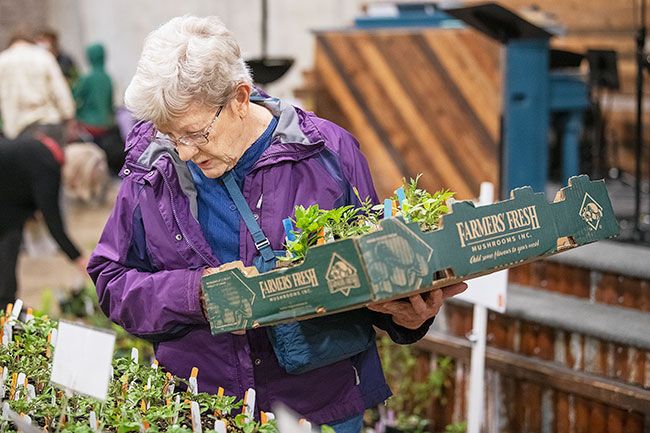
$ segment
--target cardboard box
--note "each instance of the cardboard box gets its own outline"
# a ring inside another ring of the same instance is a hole
[[[511,267],[596,241],[617,236],[619,228],[603,181],[590,181],[587,176],[571,177],[568,186],[559,191],[553,203],[548,203],[543,193],[534,193],[530,187],[518,188],[511,192],[511,198],[491,205],[476,206],[470,200],[453,203],[451,213],[444,216],[440,228],[422,233],[417,223],[405,223],[400,217],[381,221],[380,230],[357,238],[342,240],[310,248],[302,264],[257,275],[254,269],[229,264],[226,270],[204,277],[202,282],[212,334],[247,329],[359,308],[373,302],[399,298]]]

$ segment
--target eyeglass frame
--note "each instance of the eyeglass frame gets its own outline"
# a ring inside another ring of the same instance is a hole
[[[209,142],[209,136],[216,120],[218,118],[224,107],[222,104],[216,112],[209,125],[202,132],[198,132],[184,135],[176,139],[170,136],[169,137],[176,147],[180,145],[191,147],[201,147],[205,145]],[[199,144],[182,142],[189,137],[202,137],[204,141]]]

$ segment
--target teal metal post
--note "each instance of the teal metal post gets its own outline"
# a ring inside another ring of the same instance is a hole
[[[549,39],[519,40],[512,39],[505,46],[506,65],[503,86],[504,86],[502,171],[501,193],[504,198],[514,188],[526,185],[531,185],[534,191],[544,191],[548,170],[548,143],[550,86],[549,67]]]

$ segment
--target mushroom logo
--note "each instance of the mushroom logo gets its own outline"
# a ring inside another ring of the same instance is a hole
[[[361,286],[360,280],[356,268],[338,254],[334,252],[327,271],[326,278],[329,287],[330,293],[335,293],[339,292],[346,296],[349,296],[351,289],[358,288]]]
[[[598,230],[600,222],[603,216],[603,210],[601,206],[586,192],[585,194],[582,205],[579,213],[581,218],[593,229]]]

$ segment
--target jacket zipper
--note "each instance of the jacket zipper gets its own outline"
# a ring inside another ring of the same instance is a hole
[[[216,264],[214,263],[200,252],[189,240],[179,221],[173,199],[173,193],[170,185],[168,181],[160,169],[156,166],[156,170],[157,170],[161,176],[170,194],[170,202],[173,216],[176,223],[184,239],[188,245],[198,256],[202,258],[207,265],[212,266],[216,266]]]

